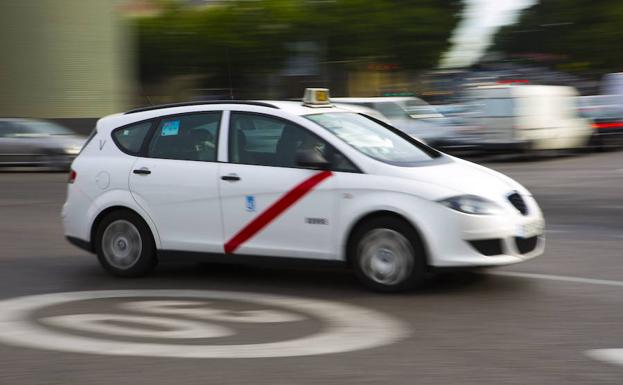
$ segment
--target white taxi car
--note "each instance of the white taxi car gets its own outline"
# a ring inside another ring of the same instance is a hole
[[[518,183],[498,172],[440,153],[379,120],[332,106],[324,89],[307,90],[303,103],[290,101],[251,102],[237,101],[193,103],[143,108],[102,118],[90,139],[72,165],[67,198],[62,214],[66,238],[72,243],[96,254],[103,268],[118,276],[139,276],[152,270],[160,259],[194,257],[225,261],[249,261],[291,258],[346,262],[366,285],[378,290],[391,291],[403,290],[420,282],[433,268],[495,266],[521,262],[544,252],[543,217],[534,197]]]

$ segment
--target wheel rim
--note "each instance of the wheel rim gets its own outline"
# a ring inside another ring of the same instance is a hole
[[[102,251],[107,262],[112,266],[118,269],[127,270],[136,264],[140,257],[142,250],[142,240],[139,232],[135,225],[126,220],[117,220],[110,223],[105,230],[102,237]]]
[[[410,274],[413,268],[413,249],[411,244],[408,239],[398,232],[390,229],[375,229],[366,234],[360,243],[359,250],[361,269],[366,276],[377,283],[384,285],[395,285],[405,280]]]

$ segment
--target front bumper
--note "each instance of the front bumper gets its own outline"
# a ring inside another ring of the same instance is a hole
[[[429,257],[429,264],[433,267],[480,267],[508,265],[528,260],[542,254],[545,246],[544,223],[540,209],[532,197],[523,196],[528,208],[528,215],[522,215],[512,207],[507,207],[501,215],[472,215],[462,213],[440,206],[433,228],[429,227],[427,232]],[[530,233],[525,232],[526,228],[533,229]]]

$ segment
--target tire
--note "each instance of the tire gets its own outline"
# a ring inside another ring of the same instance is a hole
[[[95,251],[102,267],[111,274],[122,277],[136,277],[145,275],[153,270],[157,264],[156,251],[152,234],[146,223],[134,212],[119,210],[106,215],[98,225],[95,235]]]
[[[349,244],[349,260],[357,277],[366,287],[379,292],[397,292],[412,289],[423,284],[427,276],[427,266],[425,249],[417,233],[410,224],[401,219],[389,216],[370,219],[357,227]]]
[[[592,144],[596,152],[604,152],[606,151],[606,147],[602,136],[595,132],[592,136],[590,142],[592,142]]]

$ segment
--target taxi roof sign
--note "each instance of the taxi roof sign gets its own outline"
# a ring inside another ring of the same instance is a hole
[[[303,100],[303,105],[309,107],[331,107],[331,105],[329,93],[329,89],[325,88],[306,88]]]

